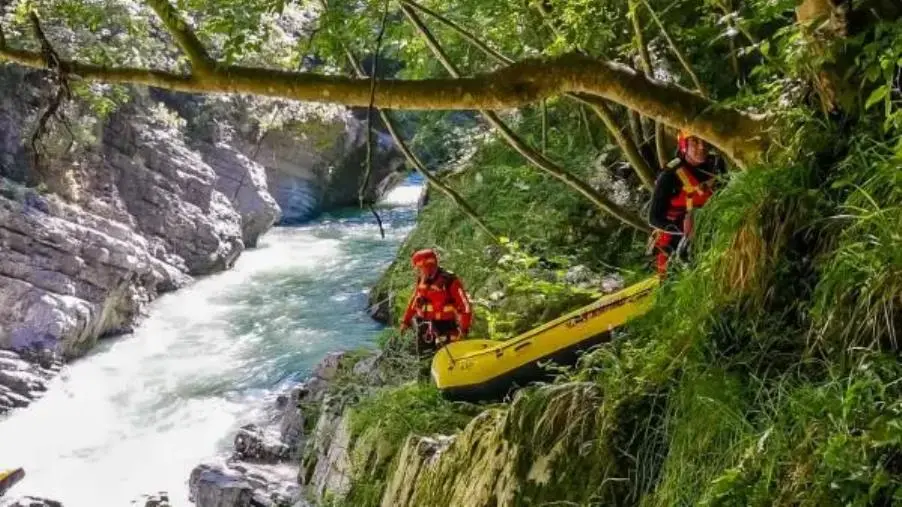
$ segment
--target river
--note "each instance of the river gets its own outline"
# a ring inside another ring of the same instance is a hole
[[[131,335],[103,342],[89,355],[67,366],[42,399],[0,422],[0,469],[21,466],[27,475],[7,496],[34,495],[61,501],[66,507],[127,507],[142,495],[168,491],[174,507],[188,506],[187,480],[194,465],[228,450],[235,430],[258,415],[282,388],[304,377],[328,351],[372,345],[381,327],[366,315],[367,290],[392,259],[415,220],[415,206],[420,181],[410,180],[390,193],[380,206],[387,238],[381,239],[372,214],[352,210],[326,215],[305,226],[275,228],[262,238],[258,248],[245,252],[230,271],[203,278],[186,288],[159,298],[150,306],[149,315]]]

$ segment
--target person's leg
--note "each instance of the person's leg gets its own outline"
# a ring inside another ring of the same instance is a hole
[[[658,276],[665,277],[669,260],[670,257],[678,243],[679,236],[663,232],[660,232],[655,243],[656,259],[656,268]]]
[[[431,355],[435,348],[435,331],[431,321],[417,321],[416,353],[421,357]]]

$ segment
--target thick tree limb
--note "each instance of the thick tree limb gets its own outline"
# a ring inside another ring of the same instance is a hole
[[[603,100],[592,96],[567,93],[567,97],[575,99],[590,105],[610,132],[615,141],[646,187],[653,188],[654,184],[654,172],[640,153],[636,144],[630,139],[624,136],[614,121],[609,109]],[[450,20],[430,10],[411,0],[401,0],[404,5],[417,9],[434,18],[455,32],[492,58],[503,64],[511,64],[513,60],[489,47],[477,37]],[[545,153],[546,127],[545,104],[543,100],[543,156]]]
[[[552,58],[523,60],[505,68],[461,79],[382,80],[374,106],[387,109],[428,110],[498,110],[519,107],[569,92],[596,95],[638,111],[675,128],[686,129],[706,140],[732,158],[744,164],[754,163],[763,153],[767,138],[766,127],[763,117],[721,107],[680,86],[657,81],[622,65],[572,53]],[[149,69],[98,66],[72,61],[61,61],[60,66],[73,78],[116,84],[136,84],[194,93],[244,93],[286,98],[311,102],[332,103],[364,107],[369,105],[369,80],[311,73],[237,66],[218,66],[208,74],[185,74]],[[34,68],[47,68],[40,53],[7,48],[0,50],[0,60]]]
[[[496,128],[504,139],[521,155],[542,170],[560,180],[587,198],[594,204],[601,209],[624,223],[644,232],[649,232],[650,228],[637,216],[621,208],[581,179],[556,164],[529,146],[492,111],[480,110],[481,114]],[[438,42],[415,12],[407,5],[401,4],[402,11],[414,25],[430,49],[451,75],[456,78],[460,78],[460,73]]]
[[[172,5],[168,0],[146,0],[147,4],[153,9],[177,44],[188,58],[195,73],[202,75],[212,72],[215,67],[215,62],[209,55],[187,22]]]
[[[427,181],[431,185],[446,195],[458,208],[462,213],[472,220],[475,226],[486,234],[494,241],[500,244],[500,237],[492,228],[487,225],[473,208],[467,203],[465,199],[452,188],[447,185],[429,171],[418,157],[411,151],[398,132],[393,119],[386,111],[378,109],[380,116],[395,144],[407,160]],[[346,47],[345,52],[351,66],[358,77],[365,77],[365,73],[354,56]]]

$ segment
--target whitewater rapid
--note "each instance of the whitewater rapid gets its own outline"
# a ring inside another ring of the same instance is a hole
[[[381,239],[372,215],[355,210],[325,216],[306,226],[274,229],[262,238],[258,248],[243,253],[232,270],[202,279],[185,289],[163,296],[150,306],[148,318],[130,335],[101,343],[90,355],[67,366],[42,399],[0,421],[0,468],[25,467],[27,477],[6,496],[35,495],[60,501],[67,507],[127,507],[143,495],[167,491],[174,506],[188,506],[187,480],[194,465],[225,452],[237,427],[254,420],[281,389],[303,377],[329,351],[372,345],[381,327],[366,315],[367,290],[393,258],[398,246],[413,225],[420,182],[411,181],[388,195],[380,208],[387,238]]]

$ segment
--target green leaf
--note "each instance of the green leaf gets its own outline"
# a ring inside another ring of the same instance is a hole
[[[879,102],[887,97],[889,92],[889,88],[886,84],[873,91],[867,100],[865,106],[866,110],[871,108],[875,104]]]

